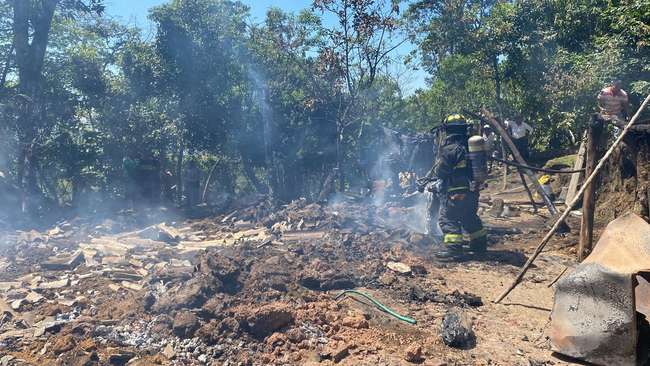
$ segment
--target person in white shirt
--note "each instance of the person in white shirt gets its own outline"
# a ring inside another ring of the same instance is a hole
[[[498,143],[496,134],[494,133],[489,125],[484,125],[483,128],[482,136],[486,144],[487,152],[490,157],[497,157],[497,145]],[[493,161],[491,158],[488,162],[488,172],[492,172],[492,167]]]
[[[519,151],[523,159],[528,163],[529,155],[529,146],[528,135],[534,131],[532,127],[523,121],[523,119],[521,116],[517,116],[514,122],[510,121],[506,121],[506,126],[513,140],[514,145]]]

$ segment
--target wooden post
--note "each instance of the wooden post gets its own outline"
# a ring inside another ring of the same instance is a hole
[[[572,175],[569,185],[565,202],[567,204],[573,200],[578,190],[578,188],[582,174],[581,172],[577,172]],[[583,168],[584,164],[586,147],[585,142],[583,137],[583,141],[580,146],[576,159],[574,166],[574,170],[579,170]]]
[[[509,169],[509,166],[506,164],[502,164],[504,165],[503,178],[503,182],[502,191],[505,191],[507,188]],[[504,160],[508,160],[507,157],[507,149],[506,149],[504,144],[505,142],[502,137],[501,142],[502,156]]]
[[[578,257],[579,261],[583,261],[592,250],[593,242],[593,232],[595,205],[596,184],[590,184],[584,191],[582,213],[582,221],[580,233],[580,240],[578,250]],[[603,129],[602,121],[594,118],[588,130],[586,144],[586,167],[585,176],[590,176],[593,172],[597,162],[600,158],[599,154],[601,150],[598,146]]]

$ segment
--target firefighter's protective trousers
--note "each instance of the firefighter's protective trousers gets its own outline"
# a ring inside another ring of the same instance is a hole
[[[471,247],[475,249],[484,250],[486,246],[486,234],[481,221],[477,213],[478,207],[478,192],[464,191],[466,192],[450,192],[443,196],[443,200],[440,212],[440,226],[444,234],[443,238],[444,244],[449,245],[463,244],[464,240],[463,232],[467,234]]]

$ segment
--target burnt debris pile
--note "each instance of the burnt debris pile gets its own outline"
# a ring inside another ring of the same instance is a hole
[[[298,200],[273,212],[265,200],[254,200],[225,215],[214,218],[184,222],[168,221],[140,228],[122,217],[93,226],[64,223],[46,232],[17,232],[6,237],[17,244],[4,249],[0,262],[3,269],[0,329],[0,345],[14,354],[29,354],[35,360],[65,364],[74,360],[112,364],[169,362],[215,364],[298,363],[309,358],[330,362],[372,351],[345,343],[345,332],[367,330],[372,321],[395,322],[371,308],[362,313],[334,299],[340,290],[355,289],[380,293],[402,309],[427,303],[466,307],[482,306],[481,299],[471,294],[436,290],[427,275],[430,270],[419,253],[432,243],[422,234],[394,227],[395,220],[408,220],[411,208],[393,204],[376,207],[351,199],[343,199],[327,206]],[[10,356],[15,363],[21,357]]]

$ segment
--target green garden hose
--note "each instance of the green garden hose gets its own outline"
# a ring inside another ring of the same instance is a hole
[[[410,324],[416,324],[416,320],[399,314],[394,311],[370,296],[364,293],[354,290],[347,290],[336,296],[336,300],[337,300],[346,295],[351,294],[355,294],[363,297],[370,301],[379,309],[400,320],[406,322]]]

